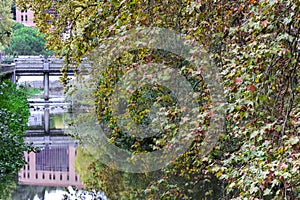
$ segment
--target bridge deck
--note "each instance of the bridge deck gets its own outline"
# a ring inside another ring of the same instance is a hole
[[[62,59],[54,58],[50,58],[46,59],[42,57],[38,56],[21,56],[18,58],[16,58],[12,64],[1,64],[0,67],[0,75],[5,75],[15,73],[16,76],[42,76],[46,73],[48,73],[50,77],[51,76],[61,76],[62,74],[62,67],[65,65]],[[87,63],[83,63],[79,65],[77,69],[76,69],[74,65],[70,65],[67,71],[66,70],[67,75],[75,75],[75,71],[79,72],[81,74],[87,74],[90,67],[91,66]]]
[[[47,70],[42,69],[44,68],[16,68],[15,70],[16,76],[42,76],[46,73],[49,73],[50,76],[60,76],[62,75],[61,68],[54,68]],[[74,69],[68,69],[70,70],[66,71],[67,75],[75,75]]]
[[[50,129],[50,133],[49,134],[45,133],[45,130],[30,130],[30,129],[26,131],[26,137],[35,137],[50,136],[67,136],[67,134],[63,132],[65,131],[62,129]]]
[[[4,75],[13,73],[14,71],[15,66],[10,64],[1,64],[0,67],[0,75]]]
[[[65,72],[68,76],[76,75],[76,73],[83,75],[87,75],[90,67],[89,63],[82,63],[77,67],[74,65],[69,65],[69,69],[66,71],[62,71],[65,69],[62,69],[65,64],[62,59],[54,58],[49,58],[47,59],[41,56],[21,56],[15,59],[13,64],[9,66],[5,66],[1,71],[0,69],[0,75],[7,77],[9,77],[15,84],[16,80],[16,76],[44,76],[44,99],[49,101],[49,76],[61,76]]]

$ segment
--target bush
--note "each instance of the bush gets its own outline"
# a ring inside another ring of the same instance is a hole
[[[29,107],[26,98],[25,93],[21,90],[17,89],[15,85],[9,81],[2,81],[1,79],[0,86],[0,152],[0,199],[8,199],[11,193],[11,190],[15,187],[17,174],[20,168],[24,166],[25,162],[23,158],[25,151],[29,150],[29,148],[24,142],[23,138],[27,127],[27,123],[29,115]]]

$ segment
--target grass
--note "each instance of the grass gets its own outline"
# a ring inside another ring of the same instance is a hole
[[[37,95],[43,94],[43,89],[41,89],[25,86],[21,85],[20,88],[22,88],[24,91],[27,97],[27,98],[31,98]]]

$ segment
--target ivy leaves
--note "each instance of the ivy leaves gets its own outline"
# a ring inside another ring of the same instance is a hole
[[[12,31],[12,27],[14,23],[12,18],[13,18],[12,14],[11,13],[12,0],[2,0],[0,3],[0,47],[6,46],[10,38]]]
[[[199,87],[203,98],[198,102],[205,102],[199,105],[199,119],[195,119],[195,141],[187,153],[183,155],[168,168],[162,170],[161,178],[149,184],[146,190],[149,197],[164,198],[188,198],[194,195],[190,188],[203,178],[203,174],[213,173],[223,184],[227,183],[228,195],[234,198],[299,198],[299,146],[300,118],[299,79],[300,73],[299,66],[299,2],[295,0],[257,1],[230,1],[224,0],[220,2],[211,0],[193,1],[94,1],[35,1],[18,0],[20,4],[28,3],[35,10],[37,23],[41,31],[47,35],[48,44],[59,56],[64,57],[67,63],[78,64],[86,54],[111,37],[131,29],[145,26],[150,27],[165,27],[181,33],[184,39],[197,45],[202,45],[209,53],[220,71],[228,105],[224,134],[211,154],[201,159],[199,159],[202,136],[206,134],[205,126],[209,124],[209,91],[205,92],[205,85],[200,80],[192,78],[193,68],[181,65],[182,72],[192,84],[201,83]],[[129,69],[153,61],[153,52],[144,50],[126,53],[112,65],[103,67],[103,72],[98,78],[95,104],[98,110],[98,119],[106,122],[113,131],[112,141],[122,144],[133,151],[141,151],[141,143],[136,143],[120,133],[112,116],[108,101],[114,85],[126,71],[119,70],[122,65]],[[140,98],[141,106],[136,106],[133,98],[131,104],[131,116],[138,122],[149,120],[147,110],[142,103],[157,91],[146,87],[132,94]],[[161,53],[154,56],[157,62],[164,61],[176,65],[174,57]],[[174,183],[174,177],[179,177],[185,183],[190,183],[189,187],[182,183]],[[54,14],[45,14],[53,4],[56,8]],[[152,144],[165,144],[166,140],[159,138]],[[177,113],[168,110],[171,117]],[[69,38],[63,38],[63,34],[69,34]],[[67,77],[61,79],[67,84]],[[202,192],[194,189],[195,193]]]

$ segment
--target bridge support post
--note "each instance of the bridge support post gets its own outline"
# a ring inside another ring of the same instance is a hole
[[[16,76],[15,69],[14,71],[11,78],[11,82],[15,83],[16,85],[17,79],[16,81]]]
[[[16,77],[16,75],[15,64],[12,64],[13,69],[14,68],[13,72],[11,76],[11,82],[16,83],[17,82]]]
[[[50,134],[50,115],[49,106],[45,105],[44,116],[44,130],[46,135]]]
[[[44,97],[45,101],[48,101],[49,99],[49,64],[50,63],[46,62],[44,64]]]

